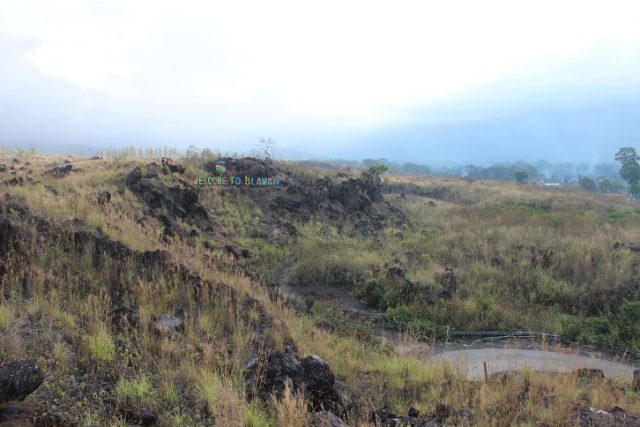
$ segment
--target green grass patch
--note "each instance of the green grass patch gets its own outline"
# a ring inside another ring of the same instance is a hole
[[[155,393],[151,380],[146,374],[141,374],[136,377],[131,379],[122,379],[116,384],[115,391],[116,397],[122,402],[134,405],[150,405],[154,399]]]
[[[111,335],[105,326],[100,326],[93,335],[88,335],[86,345],[88,351],[89,357],[94,360],[101,362],[111,362],[114,358],[116,353],[114,341]]]

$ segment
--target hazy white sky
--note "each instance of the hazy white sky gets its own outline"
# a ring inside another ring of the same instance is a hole
[[[513,1],[424,1],[301,1],[224,1],[58,0],[54,1],[0,0],[0,97],[1,139],[81,139],[90,144],[92,140],[157,142],[166,143],[164,137],[183,135],[185,142],[225,144],[225,140],[252,143],[261,135],[278,137],[281,146],[300,148],[303,135],[336,135],[335,144],[346,144],[352,136],[387,127],[526,109],[539,104],[541,93],[547,102],[584,103],[592,97],[622,97],[640,82],[640,1]]]

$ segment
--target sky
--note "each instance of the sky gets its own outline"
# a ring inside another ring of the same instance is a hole
[[[0,0],[0,145],[20,146],[73,144],[104,147],[137,146],[208,147],[228,152],[252,150],[260,137],[271,137],[282,157],[361,158],[387,158],[398,161],[441,162],[484,162],[526,159],[593,161],[611,160],[618,146],[640,144],[640,3],[636,1],[493,1],[358,1],[234,1],[58,0],[54,1]]]

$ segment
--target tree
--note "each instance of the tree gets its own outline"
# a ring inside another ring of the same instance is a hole
[[[625,187],[622,181],[610,179],[605,177],[598,177],[597,181],[597,185],[598,191],[605,193],[619,193],[624,191]]]
[[[371,166],[370,165],[369,171],[372,173],[379,175],[381,175],[388,170],[388,166],[387,166],[383,164],[375,164]]]
[[[621,163],[621,166],[619,170],[619,174],[628,184],[630,188],[630,192],[633,197],[637,197],[640,196],[640,165],[638,161],[640,158],[633,147],[624,147],[619,149],[615,156],[615,160]]]
[[[518,183],[524,183],[527,179],[529,175],[526,171],[521,170],[516,172],[515,173],[514,175]]]
[[[271,138],[267,138],[261,137],[258,142],[259,147],[263,152],[265,156],[265,160],[271,160],[271,156],[274,145],[275,147],[275,142],[273,142]]]
[[[579,185],[584,189],[588,191],[596,191],[597,187],[597,185],[595,181],[594,180],[590,178],[585,176],[581,176],[579,179]]]

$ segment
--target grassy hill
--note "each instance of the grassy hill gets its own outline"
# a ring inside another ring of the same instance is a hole
[[[376,174],[336,177],[330,172],[290,163],[272,163],[248,159],[226,159],[227,174],[237,176],[279,176],[284,184],[279,187],[198,186],[196,177],[210,175],[215,157],[203,156],[177,160],[175,172],[144,159],[76,159],[66,165],[62,158],[33,156],[0,159],[0,255],[0,362],[34,359],[45,374],[44,383],[22,403],[5,403],[1,416],[39,425],[67,425],[260,426],[322,425],[317,414],[326,408],[353,426],[375,425],[375,410],[405,414],[413,406],[413,419],[432,425],[576,425],[585,407],[640,411],[640,394],[632,391],[631,378],[587,381],[575,375],[552,375],[528,371],[503,374],[474,383],[447,364],[399,354],[377,331],[381,328],[400,329],[416,340],[435,341],[455,330],[528,329],[561,333],[578,340],[638,349],[640,324],[637,305],[639,272],[640,210],[616,197],[570,189],[552,189],[527,185],[390,176],[384,184]],[[294,378],[269,378],[273,363],[318,366],[311,354],[324,358],[333,374],[305,380],[336,378],[322,394]],[[301,304],[281,290],[309,285],[341,291],[366,306],[368,317],[330,300]]]

